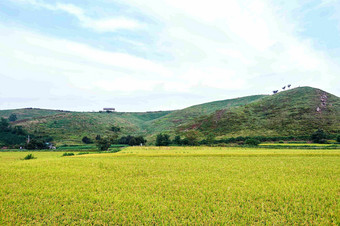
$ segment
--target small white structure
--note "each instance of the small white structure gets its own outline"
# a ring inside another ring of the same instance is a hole
[[[115,110],[115,108],[103,108],[103,111],[110,112],[114,112]]]

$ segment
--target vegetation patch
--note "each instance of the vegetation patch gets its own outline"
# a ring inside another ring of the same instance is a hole
[[[25,160],[29,160],[36,159],[36,156],[35,158],[33,154],[29,154],[27,155],[22,159]]]
[[[23,161],[16,161],[23,153],[10,152],[0,153],[0,173],[1,177],[0,200],[0,221],[3,225],[26,224],[50,224],[54,225],[79,224],[101,224],[136,225],[165,224],[169,225],[184,224],[221,224],[244,225],[260,224],[279,225],[307,225],[311,223],[318,225],[336,225],[340,223],[338,194],[340,185],[338,178],[340,173],[340,150],[285,150],[250,148],[173,147],[134,147],[124,149],[118,153],[106,153],[60,158],[61,152],[36,152],[39,161],[33,161],[28,164]]]

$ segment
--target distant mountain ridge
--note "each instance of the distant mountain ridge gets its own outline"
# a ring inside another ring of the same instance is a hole
[[[212,134],[217,137],[254,136],[258,135],[269,136],[284,136],[309,134],[320,127],[330,133],[340,133],[340,98],[319,89],[308,87],[301,87],[280,92],[273,95],[257,95],[211,102],[193,106],[181,110],[171,111],[145,112],[138,113],[126,112],[103,113],[93,112],[72,112],[56,110],[32,109],[26,109],[4,110],[0,111],[0,117],[8,117],[13,113],[17,115],[18,120],[12,124],[21,126],[30,133],[41,135],[51,135],[58,144],[79,144],[83,136],[94,137],[98,134],[103,136],[111,134],[111,126],[121,127],[121,135],[145,135],[149,141],[153,141],[156,134],[161,133],[167,133],[171,135],[182,134],[188,131],[198,131],[202,137]]]

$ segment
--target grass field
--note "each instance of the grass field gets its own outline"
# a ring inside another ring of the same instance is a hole
[[[77,155],[70,157],[61,157],[64,152],[37,152],[33,153],[37,160],[21,160],[29,153],[19,152],[0,152],[0,224],[130,224],[280,224],[301,224],[340,225],[340,150],[319,150],[220,148],[194,147],[190,148],[176,147],[163,148],[153,147],[124,148],[120,153]]]

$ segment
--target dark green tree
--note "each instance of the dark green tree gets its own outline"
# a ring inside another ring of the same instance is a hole
[[[178,146],[182,145],[182,141],[180,136],[175,136],[174,141],[173,139],[173,144],[178,145]]]
[[[111,129],[111,131],[116,132],[120,132],[121,130],[121,128],[116,126],[112,126]]]
[[[337,135],[336,141],[340,143],[340,135]]]
[[[86,144],[90,144],[94,142],[89,138],[86,136],[85,135],[82,139],[82,142]]]
[[[169,146],[171,142],[170,141],[170,136],[168,134],[164,134],[160,133],[162,134],[158,134],[156,138],[156,146]]]
[[[15,114],[11,114],[9,117],[9,121],[12,122],[16,121],[17,119],[17,115]]]
[[[318,130],[314,132],[311,136],[311,141],[312,139],[313,143],[325,143],[327,142],[326,137],[327,139],[327,135],[322,129],[318,129]]]
[[[261,142],[258,140],[254,138],[250,138],[245,140],[245,144],[251,146],[258,146]]]
[[[186,132],[185,137],[185,139],[187,143],[187,145],[194,146],[198,145],[198,132],[196,131],[191,130],[191,131]]]
[[[111,140],[108,138],[102,138],[98,140],[96,140],[96,145],[99,151],[107,151],[108,149],[111,145]]]
[[[44,140],[36,139],[31,139],[29,143],[26,145],[26,149],[30,150],[39,149],[39,150],[46,149],[48,148],[45,141]]]
[[[1,118],[0,123],[0,131],[8,131],[9,127],[8,119],[7,121],[5,118]]]
[[[215,135],[213,133],[209,133],[207,136],[206,140],[208,145],[212,145],[214,143],[215,139]]]
[[[132,137],[129,141],[129,145],[131,146],[135,146],[137,143],[136,139],[134,138],[136,137]]]

